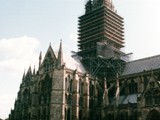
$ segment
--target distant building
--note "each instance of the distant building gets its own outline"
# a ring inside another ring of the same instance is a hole
[[[65,62],[62,47],[62,41],[60,44],[58,56],[56,56],[50,44],[43,60],[41,52],[39,58],[39,67],[37,71],[35,69],[31,70],[31,66],[25,74],[24,73],[14,108],[9,115],[9,120],[159,120],[160,118],[160,55],[133,61],[126,61],[127,54],[122,52],[121,49],[124,43],[123,18],[117,14],[111,0],[88,0],[85,9],[86,10],[85,14],[79,17],[79,40],[78,42],[79,52],[74,54],[72,58],[68,58],[70,62]]]

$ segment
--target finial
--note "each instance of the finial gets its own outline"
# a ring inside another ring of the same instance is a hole
[[[28,70],[31,74],[32,72],[31,65],[30,63],[29,70]]]
[[[41,61],[42,57],[42,52],[40,52],[39,58]]]
[[[35,66],[34,64],[33,74],[35,77]]]
[[[40,52],[39,59],[39,67],[40,67],[42,60],[42,52]]]

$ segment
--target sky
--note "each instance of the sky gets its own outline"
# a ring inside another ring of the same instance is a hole
[[[57,52],[59,45],[61,39],[62,39],[63,45],[64,55],[70,54],[70,51],[77,51],[77,43],[78,17],[84,14],[84,6],[87,0],[0,0],[0,13],[1,17],[0,22],[0,118],[7,118],[10,111],[14,106],[14,102],[16,98],[22,78],[23,72],[27,70],[30,65],[33,68],[38,66],[38,59],[40,51],[42,51],[42,55],[43,57],[50,43],[54,51]],[[160,6],[160,0],[113,0],[116,9],[118,14],[124,18],[125,38],[125,46],[126,46],[123,50],[127,53],[133,53],[133,60],[139,59],[155,55],[160,54]]]

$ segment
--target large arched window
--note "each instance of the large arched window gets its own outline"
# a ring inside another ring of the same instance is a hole
[[[89,107],[92,108],[94,107],[94,99],[92,98],[90,98]]]
[[[79,106],[82,107],[83,105],[83,97],[81,95],[79,98]]]
[[[66,91],[71,93],[73,88],[73,84],[72,86],[73,83],[73,80],[72,80],[70,75],[68,75],[65,79],[65,89]]]
[[[147,93],[146,91],[145,97],[145,101],[146,105],[151,105],[152,103],[152,94],[149,90]]]
[[[82,110],[79,110],[79,120],[83,120],[82,117],[83,119],[82,114]]]
[[[67,99],[69,105],[72,105],[72,98],[71,93],[68,97],[68,101]]]
[[[44,63],[45,72],[48,72],[49,70],[49,62],[47,58]]]
[[[80,96],[83,95],[83,89],[84,85],[82,79],[79,79],[79,92]]]
[[[138,86],[136,82],[133,81],[135,80],[131,80],[131,83],[129,83],[129,93],[132,94],[137,93],[137,90]]]
[[[68,78],[66,76],[65,81],[65,90],[68,91]]]
[[[93,86],[92,81],[90,81],[90,97],[94,95],[94,84]]]
[[[159,90],[155,90],[153,94],[154,102],[156,104],[160,104],[160,91]]]
[[[72,113],[71,115],[72,111],[71,113],[71,108],[68,108],[67,113],[67,120],[71,120],[71,119]]]
[[[71,78],[70,81],[69,92],[72,93],[73,89],[73,80]]]
[[[65,96],[65,104],[68,104],[68,97],[66,93]]]

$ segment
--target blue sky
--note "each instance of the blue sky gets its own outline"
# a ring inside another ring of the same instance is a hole
[[[63,46],[64,54],[68,54],[72,50],[77,50],[77,37],[78,17],[84,14],[84,5],[87,0],[1,0],[0,7],[0,13],[1,17],[0,22],[0,83],[0,118],[5,118],[8,114],[13,106],[19,87],[24,70],[24,69],[28,69],[29,65],[38,67],[38,60],[39,52],[42,51],[43,57],[50,43],[56,53],[61,38],[63,42]],[[133,59],[137,59],[141,58],[155,55],[160,54],[160,13],[159,15],[160,7],[160,0],[113,0],[114,5],[117,10],[118,14],[124,17],[125,33],[125,38],[126,46],[125,51],[128,53],[133,51]]]

